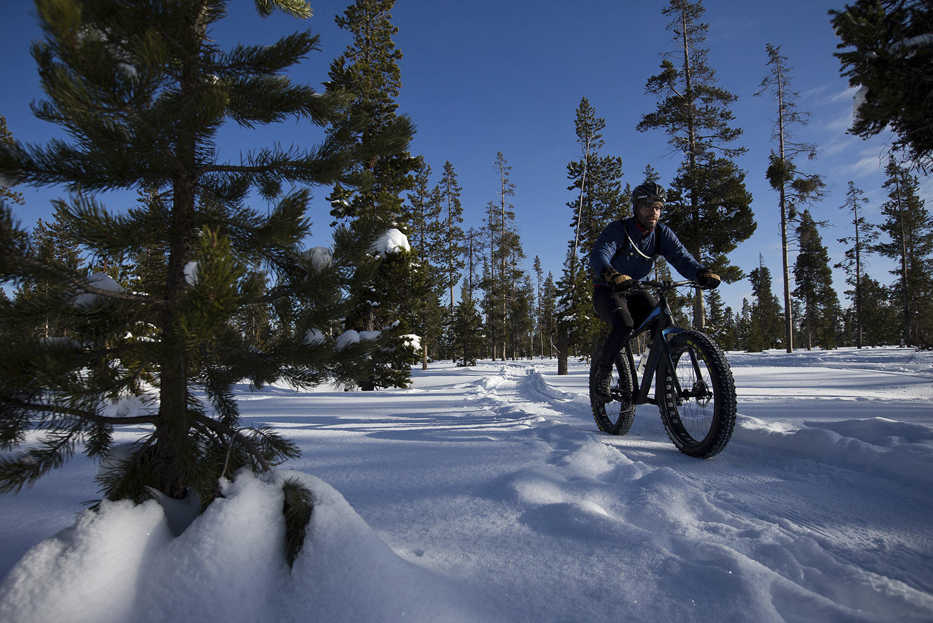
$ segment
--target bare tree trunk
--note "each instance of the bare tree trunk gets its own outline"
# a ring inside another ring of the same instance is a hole
[[[904,324],[903,337],[905,347],[912,344],[910,328],[910,297],[908,289],[907,260],[908,255],[906,230],[904,224],[903,207],[900,190],[900,172],[898,171],[895,178],[896,185],[898,212],[899,221],[901,232],[901,270],[903,302],[903,320]]]
[[[785,162],[784,113],[783,92],[783,75],[780,65],[776,67],[778,86],[779,155],[782,169],[782,177],[779,190],[782,255],[783,285],[785,316],[785,347],[787,353],[793,353],[793,313],[790,296],[790,291],[787,230],[787,213],[785,183],[783,178]]]
[[[690,209],[694,224],[694,230],[699,232],[699,207],[695,188],[696,154],[697,149],[695,120],[693,108],[694,97],[692,79],[692,71],[689,55],[689,45],[687,33],[687,20],[686,9],[681,9],[681,30],[683,53],[683,71],[685,82],[685,97],[687,109],[686,113],[688,134],[688,178],[691,184],[690,193]],[[705,328],[705,319],[704,302],[701,290],[698,286],[695,290],[694,303],[693,326],[701,331]],[[689,250],[699,259],[699,247]]]

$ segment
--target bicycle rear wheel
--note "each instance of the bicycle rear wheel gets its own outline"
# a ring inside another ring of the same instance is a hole
[[[669,343],[674,370],[667,369],[664,365],[662,384],[663,394],[658,402],[663,423],[670,438],[678,449],[686,454],[699,458],[709,458],[721,452],[731,438],[736,418],[736,398],[734,382],[731,370],[723,352],[711,339],[701,332],[690,330],[675,334]],[[676,394],[674,376],[679,383],[680,395]]]
[[[613,396],[619,399],[606,402],[598,397],[595,390],[596,378],[596,363],[602,350],[602,341],[597,338],[591,359],[589,382],[589,392],[591,407],[595,422],[600,430],[611,435],[625,435],[630,429],[633,423],[635,407],[632,403],[633,389],[630,369],[622,353],[617,356],[612,367],[610,386]],[[618,412],[614,411],[618,407]]]

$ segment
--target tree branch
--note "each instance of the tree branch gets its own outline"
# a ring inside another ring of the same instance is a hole
[[[117,425],[147,423],[153,424],[157,422],[157,415],[124,417],[116,417],[100,416],[95,413],[83,410],[58,405],[33,403],[25,402],[14,399],[5,399],[7,404],[27,410],[40,412],[44,411],[81,418],[92,422],[104,424]]]

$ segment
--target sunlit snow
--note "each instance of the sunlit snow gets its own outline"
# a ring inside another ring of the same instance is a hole
[[[555,360],[490,362],[463,369],[445,361],[413,369],[413,388],[350,393],[332,386],[299,392],[278,384],[256,393],[238,385],[243,424],[265,424],[300,445],[304,455],[261,479],[244,473],[224,485],[224,495],[174,539],[158,504],[105,503],[102,512],[76,515],[95,494],[96,464],[81,455],[19,495],[3,495],[0,513],[0,621],[504,621],[925,621],[933,608],[933,353],[893,348],[804,352],[729,353],[739,396],[737,428],[727,449],[713,460],[701,461],[680,454],[669,441],[654,406],[639,406],[631,433],[620,438],[597,432],[586,399],[587,363],[571,360],[569,375],[557,376]],[[290,571],[284,559],[281,482],[287,477],[299,478],[313,493],[315,506],[304,550]],[[118,443],[132,441],[145,428],[115,434]]]
[[[411,250],[407,237],[399,230],[394,228],[386,231],[379,236],[370,246],[370,252],[379,257],[389,254],[394,254],[403,251],[407,252]]]

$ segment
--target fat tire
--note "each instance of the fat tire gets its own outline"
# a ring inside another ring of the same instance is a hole
[[[669,437],[678,449],[689,456],[706,459],[714,456],[724,449],[731,437],[735,425],[737,404],[734,380],[729,364],[722,350],[706,335],[698,331],[686,330],[676,334],[668,341],[675,370],[669,370],[666,364],[661,371],[663,394],[658,402],[662,421]],[[709,373],[709,381],[713,394],[712,416],[708,430],[703,439],[696,439],[688,432],[681,419],[681,411],[695,398],[679,406],[672,379],[678,362],[684,354],[689,357],[691,347],[704,364]]]
[[[599,430],[610,435],[621,436],[629,432],[633,424],[635,407],[631,402],[631,398],[634,394],[629,366],[622,354],[617,355],[614,364],[615,371],[610,386],[617,387],[625,395],[630,397],[628,405],[616,403],[615,401],[604,401],[597,397],[595,389],[596,375],[596,363],[602,350],[603,339],[596,339],[591,359],[589,379],[589,396],[593,416]],[[619,408],[618,417],[614,419],[609,415],[617,404]]]

